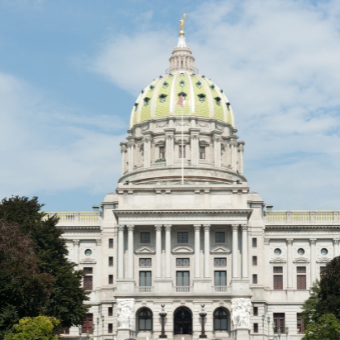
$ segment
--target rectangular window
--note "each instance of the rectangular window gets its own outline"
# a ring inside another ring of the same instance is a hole
[[[253,331],[254,333],[258,333],[258,323],[254,323],[253,326]]]
[[[227,263],[227,262],[226,258],[215,258],[214,261],[214,266],[217,267],[226,267]]]
[[[320,269],[320,275],[326,268],[326,266],[321,266]]]
[[[185,153],[185,145],[179,145],[179,158],[186,158]]]
[[[257,238],[252,238],[252,247],[255,248],[257,247]]]
[[[159,147],[159,158],[161,159],[165,159],[165,147]]]
[[[276,274],[273,277],[273,281],[274,290],[282,290],[283,288],[283,275],[276,275],[282,273],[283,273],[283,267],[273,267],[273,272]]]
[[[177,242],[180,243],[188,243],[188,232],[178,232],[177,235]]]
[[[92,290],[93,288],[93,278],[94,277],[85,275],[83,280],[84,280],[83,282],[85,290]]]
[[[297,289],[301,290],[305,290],[306,288],[306,275],[300,275],[302,274],[306,274],[306,267],[297,267],[297,274],[298,272],[297,279]]]
[[[215,271],[214,274],[215,286],[226,286],[226,271]]]
[[[108,307],[108,316],[113,316],[113,307]]]
[[[176,266],[179,267],[189,267],[190,265],[190,259],[188,258],[177,258],[176,261]]]
[[[252,264],[253,266],[257,266],[257,256],[253,256],[252,259]]]
[[[86,275],[89,274],[93,274],[93,268],[91,267],[84,267],[83,270]]]
[[[140,258],[139,261],[139,266],[142,267],[151,267],[152,263],[152,262],[151,258]]]
[[[109,248],[113,248],[113,239],[109,239],[108,242],[108,246]]]
[[[141,243],[150,243],[150,232],[141,232]]]
[[[218,243],[225,243],[225,233],[223,232],[216,232],[215,235],[215,242]]]
[[[113,325],[114,324],[110,323],[108,325],[108,333],[112,333],[113,331]]]
[[[258,316],[258,307],[253,307],[253,316]]]
[[[151,286],[151,271],[140,271],[139,274],[139,285],[142,287],[147,287]]]
[[[190,275],[189,271],[177,271],[176,274],[176,285],[179,286],[190,286]]]
[[[109,275],[108,278],[108,284],[113,284],[113,275]]]
[[[205,147],[200,147],[199,151],[200,159],[205,159]]]
[[[66,334],[64,335],[69,334],[70,334],[70,328],[65,328],[64,330],[63,328],[62,334]]]
[[[303,334],[304,332],[304,321],[302,317],[302,314],[298,313],[297,314],[297,334]]]
[[[109,266],[113,266],[113,257],[109,257],[108,260],[108,264]]]
[[[253,274],[252,277],[252,282],[253,284],[257,284],[258,282],[257,274]]]
[[[93,314],[86,314],[86,317],[82,325],[82,334],[88,333],[86,332],[89,331],[89,334],[93,334],[93,326],[92,328],[93,322]]]
[[[280,330],[282,335],[283,334],[285,333],[285,314],[283,313],[274,313],[273,317],[274,319],[274,333],[278,333],[279,328]]]

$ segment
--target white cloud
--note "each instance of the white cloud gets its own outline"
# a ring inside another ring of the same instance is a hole
[[[190,13],[186,24],[187,38],[187,42],[192,48],[200,73],[206,75],[223,88],[233,106],[240,138],[246,141],[246,174],[252,187],[279,209],[338,209],[340,205],[339,189],[340,149],[339,129],[340,98],[339,94],[340,74],[339,62],[340,58],[340,4],[337,0],[312,4],[308,1],[276,0],[254,0],[234,1],[209,1],[198,6],[194,13]],[[146,33],[119,36],[107,41],[92,62],[91,68],[124,89],[136,95],[155,77],[167,67],[172,45],[176,44],[176,38],[164,30],[156,32],[150,30]]]
[[[2,158],[2,165],[0,169],[0,197],[16,195],[32,195],[38,192],[54,193],[79,189],[83,189],[93,193],[106,192],[113,189],[114,185],[109,184],[112,176],[119,177],[120,173],[120,151],[118,146],[123,137],[112,135],[119,124],[123,124],[114,116],[79,117],[66,108],[51,107],[50,99],[42,96],[39,92],[23,82],[9,75],[0,73],[0,92],[1,112],[0,139],[0,150]]]

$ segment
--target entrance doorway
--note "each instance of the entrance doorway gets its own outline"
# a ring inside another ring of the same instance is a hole
[[[174,316],[174,334],[192,334],[192,314],[190,310],[188,308],[184,307],[180,307],[175,311]]]

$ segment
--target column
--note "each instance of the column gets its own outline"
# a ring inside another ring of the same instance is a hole
[[[122,158],[121,159],[121,171],[122,175],[125,173],[126,159],[127,146],[126,143],[120,143],[121,149]]]
[[[129,225],[127,226],[128,232],[128,273],[127,278],[129,279],[133,279],[134,277],[134,232],[133,234],[134,229],[134,225]]]
[[[171,278],[171,229],[172,225],[165,225],[165,243],[166,261],[166,278]]]
[[[161,269],[162,265],[161,260],[161,233],[162,225],[155,225],[156,235],[156,278],[161,278]]]
[[[143,138],[144,148],[144,168],[150,168],[151,166],[151,137],[147,135]]]
[[[248,278],[248,225],[242,225],[242,278]]]
[[[200,278],[200,231],[201,225],[194,225],[195,235],[195,251],[194,255],[195,267],[195,274],[194,272],[195,278]]]
[[[239,277],[238,270],[238,229],[239,225],[235,224],[236,225],[232,225],[232,276],[233,278],[237,278]]]
[[[80,241],[79,239],[75,239],[74,241],[73,239],[74,249],[74,261],[78,266],[79,260],[79,247]]]
[[[221,137],[218,135],[214,135],[213,139],[214,145],[214,166],[217,167],[221,167]]]
[[[339,239],[337,238],[335,239],[333,239],[334,247],[334,255],[332,256],[336,257],[339,256]]]
[[[123,225],[119,225],[118,228],[118,279],[124,279],[124,227]]]
[[[239,153],[239,172],[242,176],[243,174],[243,158],[244,148],[244,144],[240,144],[239,147],[238,151]]]
[[[192,118],[191,116],[191,126],[193,126],[189,129],[190,133],[190,137],[191,157],[191,165],[197,166],[199,163],[199,133],[200,129],[198,128],[193,127],[195,124],[195,118],[197,118],[193,116]]]
[[[233,140],[232,139],[230,143],[231,151],[231,166],[232,170],[236,171],[236,142]]]
[[[310,242],[310,269],[311,281],[311,285],[312,285],[316,278],[316,260],[315,255],[316,257],[316,238],[315,240],[314,238],[309,240]]]
[[[134,143],[133,141],[129,141],[128,144],[128,170],[129,172],[133,171],[134,167],[134,159],[133,155],[134,151]]]
[[[293,243],[293,239],[287,239],[287,275],[287,289],[293,289],[293,280],[294,276],[293,274],[293,270],[292,263],[293,265],[292,258],[292,253]]]
[[[175,129],[169,129],[172,131],[166,131],[166,165],[169,166],[173,165],[174,161],[173,162],[174,148],[174,139],[173,130]],[[166,128],[165,130],[167,130]]]
[[[98,287],[98,288],[102,286],[102,269],[103,263],[101,260],[97,265],[97,274],[95,275],[93,285],[94,283],[94,287]],[[96,241],[96,255],[98,258],[102,258],[102,238],[94,240]],[[96,291],[97,297],[98,302],[100,299],[99,294],[100,296],[100,291]]]
[[[206,278],[210,278],[210,225],[206,224],[204,226],[204,269],[204,277]]]

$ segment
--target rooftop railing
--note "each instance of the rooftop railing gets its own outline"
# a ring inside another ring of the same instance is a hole
[[[282,223],[289,222],[304,222],[308,223],[313,222],[340,222],[340,211],[265,211],[265,220],[269,222],[284,222]]]
[[[45,213],[48,214],[44,217],[45,221],[48,217],[56,216],[55,215],[59,218],[59,223],[84,223],[99,222],[101,218],[100,216],[100,212],[49,212]]]

